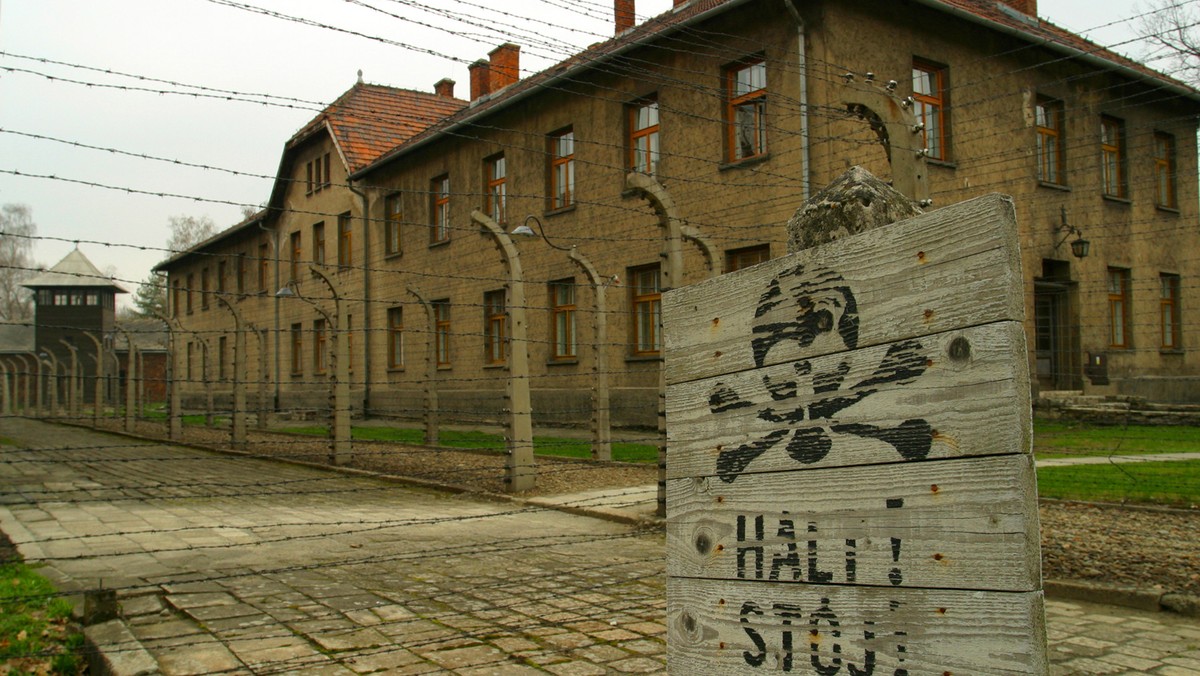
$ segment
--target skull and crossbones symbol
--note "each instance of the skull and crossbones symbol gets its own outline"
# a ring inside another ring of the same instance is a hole
[[[741,408],[758,407],[758,419],[785,425],[752,442],[719,451],[716,474],[725,482],[732,482],[759,456],[782,443],[790,458],[804,464],[817,463],[827,456],[837,435],[851,435],[879,440],[893,447],[904,460],[924,459],[930,451],[934,431],[926,420],[909,419],[892,428],[858,423],[837,423],[835,415],[867,398],[885,384],[908,384],[925,372],[928,360],[922,345],[914,339],[893,343],[870,375],[848,388],[845,381],[851,370],[849,352],[858,347],[859,318],[856,298],[841,276],[825,267],[806,268],[801,264],[781,271],[771,281],[757,303],[750,341],[756,368],[768,363],[792,362],[793,372],[786,378],[761,377],[769,402],[765,396],[750,402],[725,383],[716,383],[710,392],[709,405],[712,414]],[[802,354],[840,354],[846,355],[831,368],[819,372]],[[807,380],[814,396],[806,403],[789,401],[797,398],[803,382]]]

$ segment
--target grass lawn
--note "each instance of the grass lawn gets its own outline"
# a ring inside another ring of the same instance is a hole
[[[71,603],[55,596],[55,590],[46,579],[36,573],[33,567],[17,562],[0,564],[0,672],[15,674],[37,674],[42,673],[79,674],[84,664],[80,656],[83,646],[83,635],[74,631],[68,621],[71,613]]]
[[[1089,456],[1130,455],[1152,453],[1200,452],[1200,428],[1181,426],[1102,426],[1070,421],[1034,420],[1034,452],[1038,458],[1055,458]]]
[[[504,440],[500,435],[471,431],[441,430],[440,435],[440,445],[446,447],[477,449],[490,449],[499,452],[504,446]],[[586,440],[549,437],[534,437],[534,454],[561,457],[590,458],[591,453],[590,442]],[[419,429],[384,427],[353,427],[352,434],[353,439],[418,444],[422,443],[423,431]],[[613,442],[613,460],[628,462],[657,462],[657,449],[654,445]],[[323,426],[284,427],[281,431],[292,433],[322,436],[327,435],[327,428]]]
[[[1088,501],[1152,503],[1186,507],[1200,503],[1200,461],[1171,461],[1167,462],[1152,462],[1046,467],[1037,469],[1039,496],[1044,497]]]

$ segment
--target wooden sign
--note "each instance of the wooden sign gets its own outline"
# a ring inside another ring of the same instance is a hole
[[[1027,358],[1023,330],[1023,290],[1015,220],[1009,199],[990,195],[664,294],[668,444],[668,668],[675,674],[789,672],[824,674],[1044,673],[1046,664]]]

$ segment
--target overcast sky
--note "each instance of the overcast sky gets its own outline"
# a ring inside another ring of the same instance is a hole
[[[0,0],[0,105],[0,202],[29,204],[41,237],[34,251],[37,261],[52,266],[80,240],[140,246],[151,250],[83,243],[79,246],[101,270],[113,265],[130,292],[162,258],[171,215],[210,216],[220,229],[240,221],[240,205],[258,205],[267,199],[275,170],[285,141],[323,106],[354,84],[359,69],[367,82],[428,91],[444,76],[456,80],[458,97],[468,96],[467,65],[506,40],[521,44],[524,76],[612,34],[612,0],[369,0]],[[1039,0],[1040,16],[1108,46],[1134,38],[1139,3],[1117,0]],[[161,93],[188,90],[184,85],[275,96],[278,105]],[[246,176],[131,157],[62,142],[123,151],[251,174]],[[671,0],[636,0],[639,19],[670,9]],[[126,189],[186,196],[166,197],[129,193]],[[98,72],[104,70],[157,79],[141,80]],[[246,11],[246,7],[262,8],[291,18]],[[1139,46],[1127,44],[1118,50],[1136,56]],[[113,186],[119,190],[69,182],[62,179]],[[12,174],[56,176],[59,180]]]

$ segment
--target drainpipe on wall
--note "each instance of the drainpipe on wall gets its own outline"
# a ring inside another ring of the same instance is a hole
[[[803,178],[802,183],[802,200],[807,201],[810,196],[810,184],[812,177],[810,167],[809,117],[807,75],[805,24],[796,7],[793,0],[783,0],[784,5],[796,23],[797,27],[799,90],[800,118],[801,133]]]
[[[371,348],[372,328],[371,281],[372,277],[369,265],[371,258],[371,222],[369,208],[370,203],[366,190],[358,190],[351,181],[347,180],[347,187],[354,194],[360,196],[363,225],[363,254],[362,258],[364,267],[363,278],[363,307],[361,324],[363,333],[362,345],[364,353],[363,364],[363,417],[366,418],[371,398],[372,349]]]

